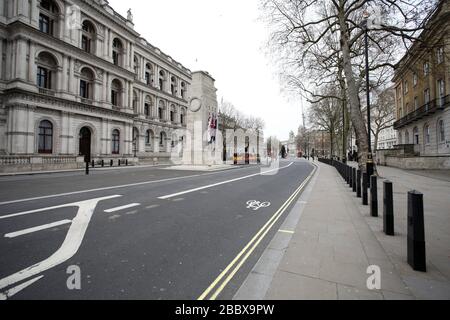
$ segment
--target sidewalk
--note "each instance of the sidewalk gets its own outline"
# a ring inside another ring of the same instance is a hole
[[[286,240],[286,234],[278,233],[235,296],[236,300],[249,299],[266,299],[270,300],[285,299],[328,299],[450,299],[450,183],[426,177],[421,177],[398,169],[378,167],[381,177],[388,177],[394,184],[395,238],[383,234],[382,205],[382,178],[379,179],[379,218],[370,217],[368,206],[362,206],[361,201],[344,182],[334,167],[315,162],[320,168],[310,186],[310,193],[301,199],[302,207],[295,206],[290,215],[301,215],[298,224],[291,229],[294,233]],[[424,193],[427,263],[428,273],[415,272],[407,263],[406,193],[413,188]],[[381,269],[381,290],[368,290],[366,282],[369,276],[366,272],[370,265],[378,265]],[[284,246],[279,246],[280,237],[285,237]],[[278,250],[278,259],[272,258],[277,256],[269,252]],[[281,229],[287,230],[284,224]]]

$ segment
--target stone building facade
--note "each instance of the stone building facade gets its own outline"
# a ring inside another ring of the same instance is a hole
[[[450,2],[441,0],[438,7],[430,16],[425,29],[420,36],[420,41],[416,41],[412,47],[396,66],[394,79],[396,94],[396,112],[397,120],[394,124],[394,129],[397,130],[399,153],[403,161],[391,160],[398,165],[411,163],[411,168],[441,168],[450,166],[450,31]],[[409,157],[414,159],[405,159]]]
[[[69,168],[80,166],[84,160],[107,161],[121,159],[151,163],[167,161],[172,148],[183,142],[183,137],[171,134],[186,127],[192,77],[191,71],[141,37],[134,29],[131,12],[126,19],[114,11],[105,0],[1,0],[0,8],[0,171]]]

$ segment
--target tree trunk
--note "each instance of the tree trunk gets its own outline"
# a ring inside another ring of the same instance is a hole
[[[359,165],[365,172],[368,153],[368,135],[367,130],[360,106],[360,101],[356,82],[352,68],[349,43],[349,36],[345,19],[344,6],[344,0],[339,0],[340,5],[338,12],[340,27],[340,43],[343,56],[343,67],[345,76],[347,81],[348,93],[348,97],[350,116],[352,122],[355,129],[359,157]]]

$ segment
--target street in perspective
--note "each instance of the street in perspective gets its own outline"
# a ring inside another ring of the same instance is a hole
[[[7,0],[0,3],[0,300],[184,300],[169,309],[171,316],[213,317],[219,315],[281,315],[280,300],[450,300],[450,0],[367,0],[315,1],[297,0],[201,1]],[[196,305],[202,301],[225,301],[217,308]]]

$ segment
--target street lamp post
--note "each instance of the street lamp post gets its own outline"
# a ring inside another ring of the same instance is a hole
[[[369,13],[365,11],[364,15],[365,21],[365,33],[364,37],[365,47],[365,54],[366,76],[366,87],[367,109],[367,117],[368,139],[368,152],[366,166],[366,171],[369,178],[374,173],[373,158],[371,144],[371,128],[370,105],[370,99],[369,76],[369,63],[368,40],[368,23]]]

